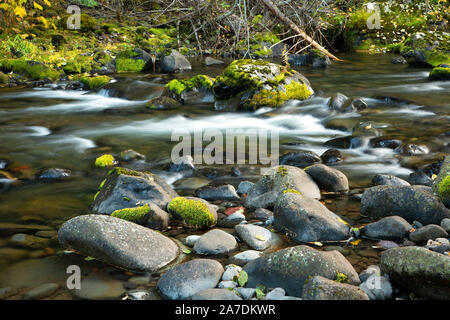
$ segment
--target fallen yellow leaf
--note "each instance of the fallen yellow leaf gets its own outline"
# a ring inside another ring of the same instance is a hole
[[[261,241],[265,241],[265,238],[259,235],[256,235],[255,238]]]
[[[349,243],[355,246],[360,245],[358,244],[362,241],[360,239],[356,240]]]

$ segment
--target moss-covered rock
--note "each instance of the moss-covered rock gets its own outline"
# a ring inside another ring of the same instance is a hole
[[[89,32],[93,32],[99,29],[99,25],[95,19],[88,15],[83,13],[80,17],[80,29],[75,31],[85,32],[83,33]],[[60,27],[64,29],[68,29],[67,21],[70,16],[71,15],[67,15],[63,17],[58,21],[59,28]]]
[[[450,180],[450,156],[446,156],[441,165],[440,170],[437,176],[434,180],[432,186],[434,194],[436,194],[445,205],[446,207],[450,208],[450,190],[449,186]]]
[[[7,84],[9,83],[9,79],[8,75],[7,75],[2,72],[0,72],[0,85]]]
[[[443,202],[446,207],[450,208],[450,174],[449,174],[441,181],[439,185],[438,192],[439,199]]]
[[[179,80],[175,79],[169,82],[165,87],[163,94],[163,96],[167,96],[172,98],[182,103],[213,102],[213,94],[212,89],[215,79],[209,77],[205,75],[197,75],[188,80]]]
[[[450,67],[440,67],[440,66],[435,68],[430,72],[429,77],[430,79],[435,80],[450,80]]]
[[[145,70],[149,67],[149,63],[151,60],[151,55],[144,51],[138,48],[132,49],[121,51],[116,57],[115,62],[116,72],[140,72]]]
[[[416,33],[401,44],[398,49],[400,54],[407,60],[409,64],[421,66],[436,67],[442,64],[450,64],[450,52],[448,52],[448,43],[449,39],[440,41],[433,41],[425,36],[424,34]]]
[[[0,59],[0,69],[6,72],[14,71],[14,73],[22,74],[27,77],[33,80],[52,79],[57,79],[60,73],[57,71],[39,62],[33,61],[29,61],[22,59]]]
[[[176,109],[182,106],[182,104],[176,100],[170,97],[165,96],[161,96],[161,97],[154,98],[149,101],[146,103],[146,107],[151,110],[169,110]]]
[[[115,160],[113,156],[111,155],[105,154],[107,155],[103,155],[95,159],[95,166],[101,168],[107,167],[108,166],[112,166],[115,164]]]
[[[236,60],[225,69],[222,74],[217,77],[213,87],[213,91],[216,99],[216,109],[245,109],[254,110],[263,106],[278,107],[282,106],[285,102],[291,99],[305,100],[311,96],[314,92],[306,78],[296,71],[273,63],[257,60],[244,59],[242,60]]]
[[[171,219],[178,221],[184,226],[190,228],[203,228],[210,227],[216,224],[217,219],[217,215],[213,207],[209,203],[202,199],[190,197],[176,197],[169,202],[167,209]]]
[[[99,76],[93,77],[83,76],[80,78],[80,82],[84,85],[86,89],[91,90],[97,90],[109,83],[109,82],[112,78],[108,76]]]
[[[111,213],[111,216],[129,221],[146,226],[153,229],[164,230],[168,228],[169,222],[169,218],[168,213],[162,210],[154,204],[144,204],[146,205],[133,208],[126,208],[117,210]]]

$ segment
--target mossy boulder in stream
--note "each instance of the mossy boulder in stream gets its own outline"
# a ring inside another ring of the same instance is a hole
[[[389,249],[382,254],[380,266],[382,274],[388,274],[391,281],[397,284],[404,289],[411,291],[417,295],[424,296],[434,299],[446,300],[450,300],[450,257],[446,255],[431,251],[425,248],[411,246],[413,247],[401,247]]]
[[[168,213],[164,211],[154,204],[150,203],[143,206],[132,208],[126,208],[118,210],[112,212],[111,216],[146,226],[150,228],[160,230],[164,230],[168,228],[169,222],[169,217]]]
[[[112,155],[106,154],[96,158],[94,165],[97,167],[102,168],[110,166],[113,166],[115,163],[115,159]]]
[[[214,208],[206,201],[202,199],[191,197],[176,197],[170,201],[167,207],[167,211],[169,212],[171,219],[175,221],[179,221],[183,226],[191,228],[201,228],[210,227],[216,224],[217,220],[217,214]]]
[[[119,167],[116,167],[109,172],[107,178],[103,183],[91,206],[92,213],[110,214],[116,210],[135,207],[153,203],[164,210],[171,199],[179,195],[161,178],[149,172],[141,172]]]
[[[205,75],[197,75],[188,80],[179,80],[175,79],[169,82],[165,87],[163,94],[163,96],[167,96],[176,100],[183,104],[194,103],[209,102],[213,102],[214,98],[212,89],[215,79],[209,77]]]
[[[149,69],[152,59],[151,55],[145,51],[139,48],[135,48],[133,49],[129,49],[119,52],[114,62],[115,66],[117,72],[140,72]]]
[[[442,64],[450,64],[450,53],[448,48],[449,40],[448,36],[439,41],[432,41],[432,39],[428,39],[426,34],[421,33],[416,33],[399,46],[398,50],[401,55],[407,60],[409,64],[421,66],[436,67]]]
[[[447,156],[442,163],[440,170],[437,176],[432,185],[433,191],[439,198],[444,204],[446,207],[450,208],[450,156]]]
[[[430,72],[429,77],[430,79],[435,80],[450,80],[450,67],[449,65],[445,65],[447,67],[442,67],[443,65],[440,65],[439,66],[435,68]]]
[[[85,89],[92,90],[98,90],[100,89],[109,83],[112,78],[107,76],[99,76],[93,77],[83,76],[80,78],[80,82],[84,84]]]
[[[216,110],[234,110],[239,109],[250,110],[254,110],[264,106],[275,107],[280,107],[287,101],[291,99],[305,100],[311,96],[314,92],[306,78],[296,71],[280,65],[260,60],[242,59],[233,62],[217,77],[213,87],[214,94],[216,99],[215,106]]]
[[[52,80],[57,79],[60,74],[61,73],[39,62],[33,61],[29,61],[22,59],[0,59],[0,69],[5,72],[9,72],[13,71],[15,73],[21,74],[33,80],[52,79]]]

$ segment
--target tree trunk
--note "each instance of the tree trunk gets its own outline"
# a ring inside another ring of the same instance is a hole
[[[316,42],[310,37],[293,22],[289,17],[285,16],[271,0],[261,0],[265,6],[269,8],[275,16],[292,30],[306,41],[313,47],[325,54],[331,59],[338,61],[342,61],[326,50],[326,49]]]

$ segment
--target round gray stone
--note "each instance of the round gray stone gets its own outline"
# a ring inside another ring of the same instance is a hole
[[[258,250],[264,250],[268,248],[271,244],[272,233],[267,229],[262,227],[249,224],[242,224],[235,226],[235,230],[238,235],[247,245],[253,249]]]

